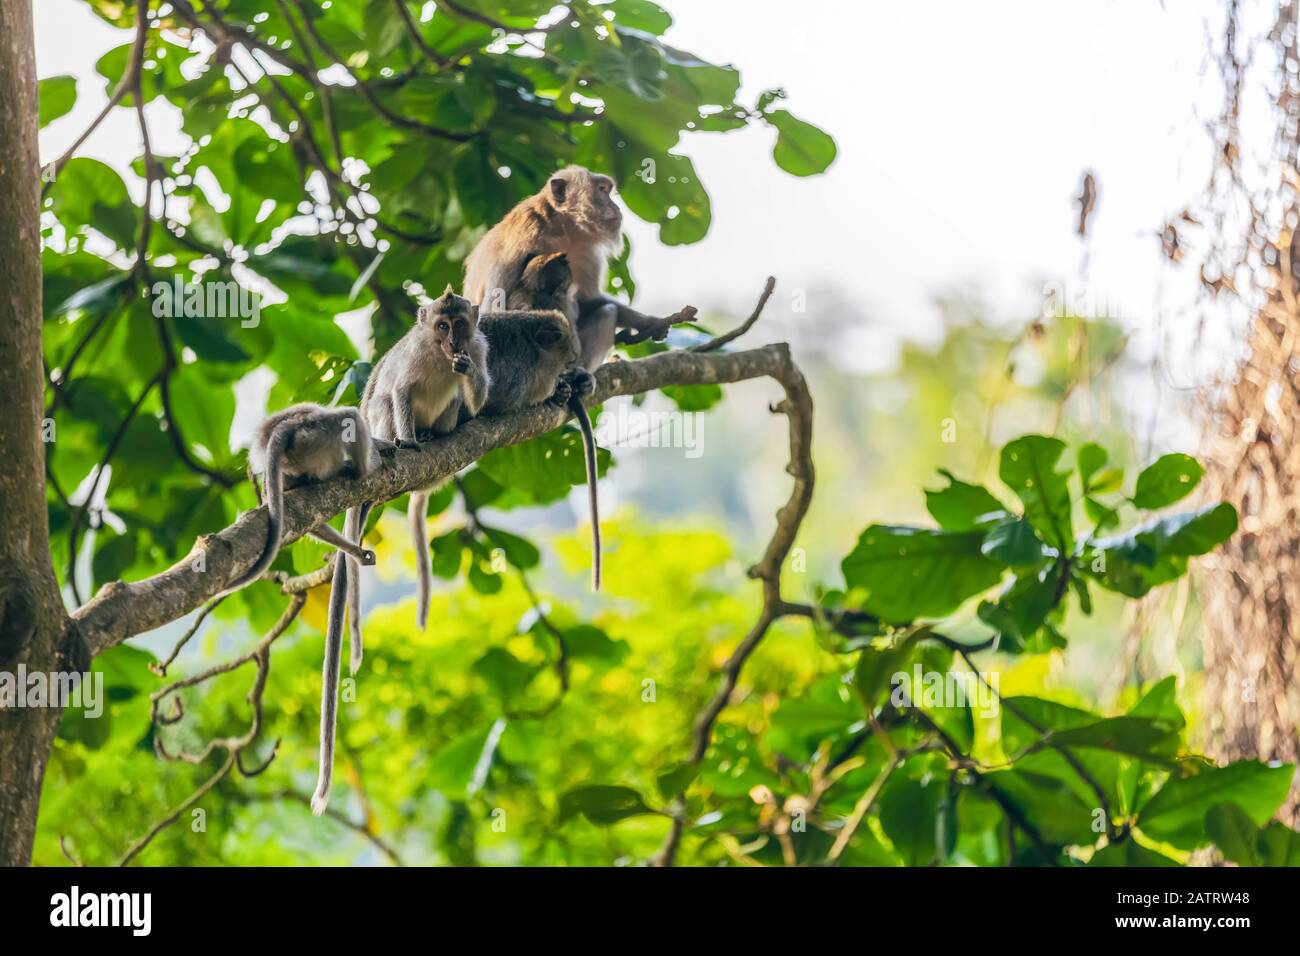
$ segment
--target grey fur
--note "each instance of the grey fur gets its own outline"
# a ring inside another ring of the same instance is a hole
[[[564,252],[534,257],[525,265],[513,301],[524,309],[486,314],[479,325],[489,341],[489,368],[493,384],[482,414],[499,416],[548,401],[567,406],[578,422],[583,437],[593,541],[593,590],[600,590],[602,561],[598,503],[596,447],[590,419],[582,399],[595,388],[591,374],[575,364],[580,357],[582,346],[563,312],[555,308],[566,300],[570,286],[570,268]]]

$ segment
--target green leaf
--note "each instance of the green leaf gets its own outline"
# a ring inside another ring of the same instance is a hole
[[[1006,507],[983,486],[965,483],[955,479],[950,472],[940,469],[940,474],[950,482],[946,488],[925,491],[927,510],[945,531],[968,531],[987,526],[1005,517],[1008,513]]]
[[[555,430],[526,442],[493,450],[478,461],[478,468],[499,485],[523,492],[535,503],[544,504],[564,498],[572,486],[585,484],[586,477],[582,437],[575,427]],[[611,457],[606,449],[598,449],[599,473],[604,474]]]
[[[586,785],[571,789],[560,797],[558,823],[562,823],[580,813],[596,826],[608,826],[632,816],[653,813],[636,790],[623,786],[599,785]]]
[[[1242,761],[1222,767],[1193,768],[1192,775],[1170,779],[1140,810],[1137,824],[1146,835],[1184,849],[1192,849],[1209,841],[1204,825],[1205,816],[1212,807],[1227,802],[1237,804],[1257,826],[1268,820],[1286,797],[1294,771],[1291,765],[1272,767],[1256,761]]]
[[[491,547],[500,548],[508,562],[516,568],[527,570],[537,566],[540,562],[540,553],[537,547],[526,539],[501,529],[481,526]]]
[[[363,17],[367,42],[371,54],[378,58],[385,57],[399,45],[405,33],[405,28],[399,13],[390,0],[367,0]]]
[[[699,764],[685,761],[671,765],[657,775],[656,779],[658,790],[664,800],[671,800],[683,793],[698,774],[700,769]]]
[[[472,669],[489,687],[498,696],[504,699],[512,699],[522,693],[538,672],[538,668],[520,660],[503,648],[495,647],[490,649],[473,664]]]
[[[1214,805],[1206,812],[1205,823],[1206,832],[1226,858],[1242,866],[1260,866],[1261,862],[1258,850],[1259,827],[1238,805],[1228,803]]]
[[[1078,469],[1085,494],[1089,491],[1091,477],[1108,462],[1108,453],[1103,447],[1095,443],[1089,442],[1080,446],[1076,454]]]
[[[1045,841],[1055,845],[1090,845],[1096,840],[1097,834],[1093,829],[1093,808],[1083,800],[1061,780],[1055,777],[1021,770],[1004,770],[986,774],[985,779],[1015,805],[1024,818],[1033,826]]]
[[[824,172],[836,158],[837,149],[834,139],[818,127],[797,118],[785,110],[774,110],[764,115],[764,119],[779,131],[773,154],[776,164],[790,174],[802,177],[814,175]]]
[[[480,789],[495,759],[498,742],[505,726],[503,719],[479,730],[460,736],[429,756],[426,782],[428,786],[450,797],[465,797]]]
[[[71,75],[61,75],[40,79],[39,84],[39,124],[42,128],[71,111],[76,101],[76,78]]]
[[[888,783],[881,795],[879,815],[881,827],[907,866],[924,866],[934,862],[937,854],[936,826],[941,805],[945,799],[947,783],[946,778],[930,777],[920,781],[896,774]]]
[[[1089,867],[1179,867],[1177,862],[1161,854],[1145,848],[1130,838],[1117,843],[1109,844],[1096,852],[1088,862]]]
[[[1066,446],[1060,440],[1036,435],[1028,435],[1009,443],[1002,449],[999,473],[1001,480],[1016,493],[1024,505],[1026,518],[1048,544],[1064,556],[1073,548],[1073,538],[1068,473],[1055,471],[1055,467]]]
[[[1139,474],[1133,502],[1136,507],[1152,510],[1167,506],[1187,496],[1196,487],[1204,473],[1202,466],[1194,459],[1184,454],[1169,454],[1162,457]]]
[[[594,626],[586,624],[564,629],[563,634],[566,650],[570,659],[602,662],[608,664],[618,663],[630,653],[630,649],[626,641],[612,639],[602,630]]]
[[[872,525],[862,533],[854,550],[841,563],[847,585],[868,589],[863,609],[890,622],[908,622],[923,617],[940,617],[952,612],[967,599],[988,589],[1001,579],[1003,568],[980,553],[984,535],[979,532],[956,533],[901,526]]]
[[[862,648],[854,673],[854,688],[862,699],[869,712],[874,712],[879,697],[889,687],[894,674],[905,669],[912,650],[921,632],[914,631],[893,645],[882,649],[870,646]]]
[[[1031,566],[1041,564],[1045,557],[1042,543],[1038,538],[1029,522],[1023,518],[1005,518],[988,531],[981,546],[981,552],[986,556],[1007,566]]]
[[[1164,516],[1142,525],[1125,534],[1097,540],[1093,545],[1100,554],[1084,555],[1081,566],[1084,572],[1108,589],[1133,597],[1143,596],[1154,587],[1173,580],[1185,573],[1188,557],[1204,554],[1228,539],[1237,530],[1236,510],[1226,502],[1194,511]]]

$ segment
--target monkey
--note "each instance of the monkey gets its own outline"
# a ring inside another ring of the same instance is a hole
[[[478,414],[489,392],[488,343],[478,326],[478,309],[448,286],[442,296],[418,310],[416,324],[375,364],[362,395],[361,410],[376,440],[392,442],[399,448],[420,448],[420,434],[445,434],[452,430],[460,419]],[[325,812],[331,787],[342,643],[340,634],[327,646],[322,675],[319,777],[310,805],[317,816]],[[356,674],[363,656],[360,623],[360,566],[353,560],[339,558],[334,565],[329,619],[345,611],[349,620],[351,673]],[[428,496],[434,488],[410,493],[408,517],[416,550],[419,585],[418,626],[425,628],[432,585],[431,563],[426,528]],[[372,502],[348,509],[345,532],[361,542]]]
[[[512,303],[520,308],[509,311],[485,314],[479,325],[489,342],[488,357],[492,385],[481,415],[502,415],[545,402],[568,408],[578,423],[583,439],[592,534],[592,590],[600,591],[602,558],[598,505],[596,448],[591,422],[582,398],[594,391],[594,378],[584,368],[574,366],[582,351],[577,335],[560,307],[567,296],[571,280],[571,270],[564,252],[532,257],[525,265]]]
[[[565,252],[573,278],[562,310],[579,335],[581,347],[579,365],[590,374],[609,357],[614,345],[664,339],[672,325],[695,320],[696,310],[689,306],[666,318],[650,318],[603,293],[607,259],[621,249],[622,212],[613,200],[614,179],[571,165],[554,173],[538,193],[521,201],[479,241],[466,259],[465,295],[485,312],[505,310],[520,286],[525,266],[536,255]]]
[[[355,408],[330,409],[311,403],[300,403],[272,414],[259,424],[249,451],[249,479],[257,491],[256,474],[265,476],[260,498],[264,497],[268,512],[268,537],[263,551],[251,568],[226,587],[218,596],[224,596],[242,588],[260,577],[279,552],[283,528],[283,491],[305,483],[323,480],[345,473],[361,478],[380,466],[379,452],[361,413]],[[341,535],[326,523],[307,532],[312,536],[351,555],[363,564],[370,565],[375,562],[375,554]]]

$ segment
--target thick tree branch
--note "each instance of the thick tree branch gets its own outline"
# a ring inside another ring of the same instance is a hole
[[[137,582],[111,582],[73,615],[93,653],[98,654],[134,635],[151,630],[192,612],[255,562],[267,538],[266,509],[260,508],[244,514],[233,526],[199,539],[187,557],[159,575]],[[514,415],[471,420],[450,435],[427,444],[420,450],[399,450],[382,468],[363,479],[340,478],[288,492],[285,497],[284,546],[351,506],[367,501],[386,501],[446,479],[495,448],[516,444],[545,433],[562,424],[568,413],[551,406],[539,406]],[[799,435],[792,434],[792,443],[804,456],[810,429],[811,399],[784,343],[741,352],[700,354],[673,350],[640,360],[609,363],[598,371],[596,392],[587,401],[593,405],[617,396],[637,394],[670,385],[719,384],[771,376],[786,386],[788,397],[784,404],[801,409]],[[775,589],[776,575],[811,495],[811,473],[796,476],[796,495],[780,514],[778,531],[762,561],[751,573],[764,580],[766,589]]]

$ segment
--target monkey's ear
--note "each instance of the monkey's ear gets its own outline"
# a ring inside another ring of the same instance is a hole
[[[547,257],[542,266],[543,285],[545,289],[554,292],[560,292],[568,289],[572,276],[571,267],[565,253],[561,252]]]
[[[476,323],[478,321],[480,314],[480,307],[477,303],[470,306],[470,319],[472,323]]]
[[[420,305],[417,310],[417,323],[423,323],[428,321],[431,319],[433,311],[431,305]]]
[[[537,330],[535,337],[536,342],[544,348],[549,348],[565,337],[565,333],[554,323],[547,323]]]
[[[568,182],[560,177],[554,177],[549,181],[549,185],[553,199],[556,204],[563,204],[566,198]]]

